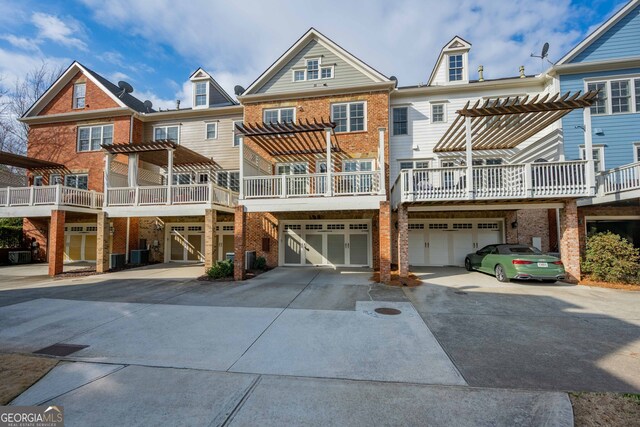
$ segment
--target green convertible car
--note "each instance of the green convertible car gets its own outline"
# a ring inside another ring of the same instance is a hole
[[[505,244],[487,245],[476,252],[468,254],[465,259],[465,266],[468,271],[476,270],[494,275],[501,282],[507,282],[512,279],[539,280],[546,282],[553,282],[565,279],[565,270],[561,260],[556,257],[544,254],[537,249],[526,245]]]

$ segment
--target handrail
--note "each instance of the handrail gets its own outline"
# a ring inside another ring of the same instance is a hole
[[[132,206],[186,205],[200,204],[207,205],[216,204],[231,207],[237,205],[238,193],[210,182],[203,184],[190,184],[164,185],[124,187],[112,187],[107,189],[107,206],[117,207]]]
[[[92,190],[86,190],[57,184],[55,185],[20,187],[8,187],[0,188],[0,206],[12,207],[15,206],[39,206],[52,205],[71,206],[95,209],[101,208],[103,194]]]

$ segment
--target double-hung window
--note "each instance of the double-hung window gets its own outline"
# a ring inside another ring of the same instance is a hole
[[[433,103],[435,104],[431,104],[431,122],[434,123],[444,123],[446,118],[445,113],[445,105],[441,103],[436,103],[438,104]]]
[[[282,108],[278,109],[267,109],[263,111],[263,119],[264,123],[293,123],[295,120],[295,108]]]
[[[592,155],[594,163],[594,168],[596,173],[603,171],[605,166],[604,161],[604,146],[594,146],[593,148]],[[585,149],[582,145],[580,148],[580,155],[581,159],[585,160],[586,158]]]
[[[73,91],[73,109],[80,109],[85,108],[85,104],[86,84],[84,83],[75,83]]]
[[[607,114],[607,86],[606,82],[596,82],[587,84],[587,89],[590,91],[597,90],[599,91],[597,96],[594,102],[590,107],[592,115]]]
[[[303,81],[325,79],[330,79],[334,77],[334,65],[323,65],[321,61],[322,58],[311,58],[305,59],[305,63],[304,68],[300,69],[300,68],[293,70],[293,82]]]
[[[210,123],[206,123],[206,139],[217,139],[217,133],[218,123],[216,122],[212,122]]]
[[[72,187],[87,190],[88,188],[88,174],[69,174],[64,176],[64,185],[68,187]]]
[[[111,145],[113,142],[113,124],[105,125],[78,127],[78,137],[77,150],[78,152],[93,151],[97,151],[101,149],[101,145]]]
[[[351,102],[353,103],[335,104],[332,105],[331,116],[331,120],[336,123],[335,132],[353,132],[366,130],[366,104],[363,102]]]
[[[393,135],[408,135],[408,107],[398,107],[393,109]]]
[[[448,71],[449,81],[459,81],[463,79],[463,55],[459,54],[455,55],[449,55],[449,64]]]
[[[61,174],[50,174],[49,179],[49,185],[52,185],[63,184],[63,178]]]
[[[630,100],[631,96],[630,89],[630,84],[629,80],[620,80],[616,81],[610,81],[611,91],[611,98],[612,112],[613,114],[620,113],[625,113],[630,111]]]
[[[232,124],[233,130],[232,128],[233,136],[233,146],[236,147],[240,146],[240,142],[242,137],[242,134],[236,129],[236,125],[240,125],[244,122],[240,121],[233,121]]]
[[[208,81],[195,82],[195,101],[194,103],[195,107],[200,107],[207,106],[207,91]]]
[[[307,67],[306,66],[307,76],[307,80],[317,80],[319,77],[319,72],[320,60],[318,59],[309,59],[306,61]]]
[[[190,173],[174,173],[172,176],[172,185],[188,185],[192,183],[192,174]]]
[[[635,109],[636,113],[640,113],[640,78],[638,78],[634,80],[635,95]]]
[[[160,126],[154,128],[154,141],[168,140],[179,144],[179,125],[174,125],[172,126]]]
[[[220,187],[229,189],[232,191],[239,192],[239,185],[240,181],[239,176],[239,171],[218,171],[216,174],[216,185]]]
[[[33,181],[33,186],[42,186],[44,181],[43,180],[43,176],[34,176]]]

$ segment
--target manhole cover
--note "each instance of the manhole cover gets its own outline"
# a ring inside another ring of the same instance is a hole
[[[462,295],[467,295],[467,292],[461,291],[454,291],[455,294]]]
[[[374,311],[379,314],[388,315],[397,315],[401,314],[401,311],[397,309],[393,308],[386,307],[382,307],[380,308],[376,308]]]
[[[55,356],[67,356],[82,349],[89,347],[88,345],[61,344],[60,344],[54,344],[54,345],[35,351],[34,354],[39,354]]]

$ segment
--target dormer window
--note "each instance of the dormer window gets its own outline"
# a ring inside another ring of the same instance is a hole
[[[208,81],[200,81],[195,83],[194,84],[194,107],[204,107],[208,106]]]
[[[73,91],[73,109],[80,109],[85,108],[85,104],[86,84],[84,83],[75,83]]]
[[[463,54],[457,54],[455,55],[449,55],[449,69],[448,71],[449,81],[459,81],[463,80]]]

